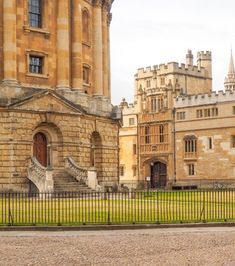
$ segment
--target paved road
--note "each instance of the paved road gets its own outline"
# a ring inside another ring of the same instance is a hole
[[[200,265],[231,265],[235,266],[235,227],[222,227],[220,228],[191,228],[169,229],[157,229],[135,230],[113,231],[51,232],[0,232],[0,265],[60,265],[101,265],[119,265],[123,266],[128,265]]]

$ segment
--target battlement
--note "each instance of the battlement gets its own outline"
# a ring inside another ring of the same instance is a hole
[[[136,73],[137,77],[141,77],[147,75],[152,75],[153,69],[155,69],[150,66],[149,66],[145,68],[139,68],[137,71],[137,75]]]
[[[212,52],[208,51],[200,51],[197,53],[198,65],[193,65],[193,55],[189,49],[188,51],[188,55],[187,53],[186,58],[191,58],[191,62],[186,60],[187,64],[175,62],[170,62],[166,64],[161,64],[152,66],[149,66],[145,68],[139,68],[135,76],[138,79],[151,77],[153,74],[153,72],[157,72],[157,75],[178,74],[186,75],[190,75],[200,77],[207,77],[208,75],[208,65],[204,63],[206,61],[210,62],[212,58]]]
[[[198,59],[203,58],[211,59],[212,56],[212,52],[210,51],[199,51],[197,54]]]
[[[176,62],[170,62],[166,64],[155,65],[152,67],[142,68],[138,69],[136,76],[136,78],[144,78],[151,77],[153,74],[153,72],[157,72],[157,75],[161,75],[170,73],[183,74],[197,76],[201,77],[205,77],[205,68],[201,67],[199,70],[198,66],[194,65],[193,66],[182,63],[181,64]]]
[[[183,108],[192,106],[196,106],[213,104],[222,103],[224,102],[235,101],[235,89],[231,90],[229,90],[223,91],[223,90],[216,92],[214,91],[208,94],[189,95],[185,96],[179,96],[175,98],[174,99],[174,107],[177,108]]]

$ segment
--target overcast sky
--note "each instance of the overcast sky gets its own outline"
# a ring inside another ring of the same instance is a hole
[[[111,46],[111,64],[112,86],[112,98],[113,104],[119,104],[123,96],[130,102],[133,102],[134,88],[134,75],[137,69],[143,67],[151,66],[174,61],[176,62],[185,63],[185,55],[188,49],[192,49],[196,64],[196,55],[197,51],[208,50],[212,51],[213,65],[213,89],[218,90],[223,89],[224,78],[228,71],[230,52],[232,47],[235,55],[235,0],[146,0],[115,0],[112,9],[113,17],[110,30]]]

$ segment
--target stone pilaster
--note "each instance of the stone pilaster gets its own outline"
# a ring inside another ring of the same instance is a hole
[[[74,90],[78,90],[82,92],[83,92],[83,87],[82,66],[82,18],[80,2],[79,0],[75,0],[73,1],[72,14],[72,71],[72,87]]]
[[[112,19],[112,15],[109,11],[107,18],[107,63],[108,61],[107,66],[109,72],[108,73],[108,97],[111,101],[111,73],[110,68],[111,70],[110,57],[110,24]]]
[[[57,88],[60,89],[68,89],[70,86],[70,55],[70,51],[69,24],[69,1],[67,0],[58,0],[57,21]]]
[[[102,38],[102,0],[93,0],[93,6],[94,4],[93,11],[93,58],[94,62],[93,66],[94,72],[93,70],[94,76],[94,83],[93,94],[97,96],[102,96],[103,94],[103,52],[102,43],[103,45]]]
[[[102,32],[103,50],[103,94],[105,97],[109,97],[109,80],[108,57],[108,26],[107,19],[108,19],[107,15],[109,11],[108,10],[108,6],[105,4],[103,8],[102,19]]]
[[[3,56],[4,60],[3,75],[3,83],[6,85],[16,85],[17,83],[17,52],[16,31],[16,27],[17,23],[16,16],[16,0],[3,0]]]

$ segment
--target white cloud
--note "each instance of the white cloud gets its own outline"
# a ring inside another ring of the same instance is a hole
[[[185,54],[188,48],[192,49],[195,55],[197,51],[204,50],[211,50],[213,54],[213,67],[214,89],[222,89],[224,78],[227,72],[230,49],[232,44],[235,44],[235,30],[234,32],[235,18],[234,14],[235,6],[235,0],[209,0],[205,1],[199,0],[195,1],[185,0],[169,0],[165,1],[153,0],[116,0],[112,6],[113,20],[111,24],[111,44],[112,98],[114,104],[118,104],[123,96],[132,102],[134,91],[134,74],[138,68],[173,61],[184,62],[185,58]]]

